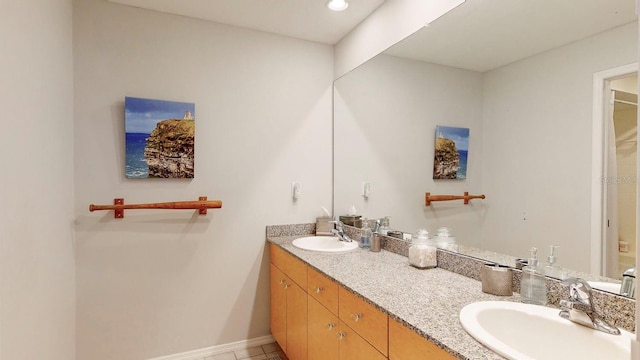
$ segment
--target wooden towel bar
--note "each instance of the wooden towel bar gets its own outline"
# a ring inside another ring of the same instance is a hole
[[[430,192],[426,192],[425,197],[425,205],[430,206],[432,201],[443,201],[460,200],[464,200],[464,204],[468,204],[470,199],[485,199],[485,194],[479,195],[470,195],[466,191],[463,196],[453,195],[433,195],[432,196]]]
[[[101,210],[115,210],[114,218],[124,218],[124,209],[163,209],[184,210],[191,209],[198,210],[201,215],[207,215],[207,209],[221,208],[223,203],[219,200],[207,200],[207,196],[201,196],[198,201],[189,201],[167,202],[156,203],[136,204],[124,204],[124,198],[114,198],[114,205],[99,205],[89,204],[89,211],[91,212]]]

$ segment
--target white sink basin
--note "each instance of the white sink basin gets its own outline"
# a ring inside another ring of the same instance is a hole
[[[293,245],[301,249],[322,252],[329,252],[333,253],[340,252],[346,252],[358,248],[358,244],[356,241],[350,242],[344,242],[339,240],[338,237],[324,236],[311,236],[295,239],[292,243]]]
[[[592,288],[609,292],[616,294],[620,294],[621,284],[617,283],[606,282],[592,281],[588,281],[588,283]]]
[[[612,335],[576,324],[559,316],[559,310],[536,305],[498,301],[485,301],[468,304],[460,311],[460,320],[464,329],[477,340],[500,355],[513,360],[562,359],[627,360],[631,358],[630,352],[631,340],[636,336],[621,329],[622,335]]]

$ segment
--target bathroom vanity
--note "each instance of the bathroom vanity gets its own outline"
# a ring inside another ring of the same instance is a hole
[[[290,359],[379,359],[406,360],[422,358],[437,359],[504,359],[477,342],[463,330],[458,319],[459,310],[465,305],[480,300],[504,300],[519,301],[519,296],[499,297],[482,293],[480,282],[442,269],[419,270],[409,266],[406,257],[386,251],[375,253],[358,249],[344,254],[326,254],[297,249],[291,243],[297,236],[269,237],[271,288],[271,327],[273,335]]]
[[[291,245],[294,239],[313,234],[313,224],[267,227],[267,239],[270,255],[271,295],[271,329],[273,335],[290,359],[389,359],[393,360],[414,359],[505,359],[478,342],[463,329],[459,320],[460,310],[466,305],[480,301],[493,300],[521,302],[517,291],[511,296],[496,296],[483,293],[477,275],[484,261],[461,255],[439,251],[438,268],[422,270],[409,266],[407,257],[391,243],[385,242],[385,250],[377,253],[359,249],[343,253],[325,253],[303,250]],[[618,296],[598,292],[598,304],[617,326],[634,331],[633,315],[636,301]],[[560,282],[547,278],[550,291],[549,300],[552,307],[563,296]],[[513,286],[518,286],[517,275]]]

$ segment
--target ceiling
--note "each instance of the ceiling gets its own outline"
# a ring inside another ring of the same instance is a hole
[[[387,54],[481,72],[487,71],[548,50],[591,36],[598,33],[636,20],[635,0],[468,0],[467,1],[408,38],[386,51]]]
[[[290,37],[333,45],[339,41],[384,2],[384,0],[348,0],[349,6],[345,11],[337,12],[329,10],[326,6],[327,0],[109,0],[111,2],[216,22]]]

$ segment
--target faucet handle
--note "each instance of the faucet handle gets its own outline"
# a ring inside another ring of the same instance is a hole
[[[585,305],[591,305],[590,299],[592,289],[588,282],[583,279],[579,278],[570,278],[563,281],[562,284],[569,286],[569,295],[571,300]]]

